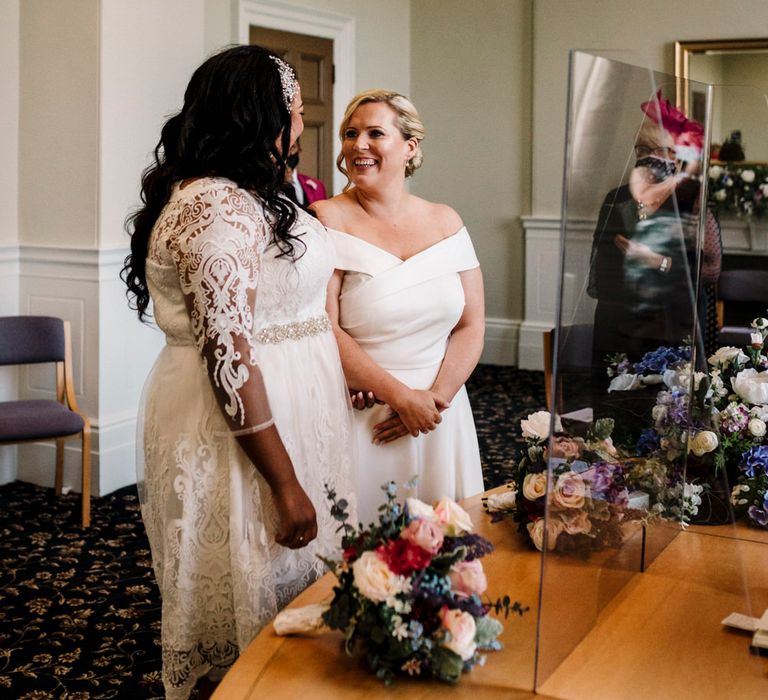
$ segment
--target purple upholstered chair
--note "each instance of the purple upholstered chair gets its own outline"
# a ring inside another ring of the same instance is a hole
[[[56,469],[55,482],[57,495],[61,495],[63,478],[64,444],[65,439],[82,437],[82,526],[87,527],[90,523],[90,425],[88,419],[79,409],[76,402],[72,377],[72,355],[69,323],[58,318],[39,316],[0,317],[0,365],[15,365],[37,363],[56,363],[56,400],[21,400],[0,402],[0,445],[51,439],[56,439]]]

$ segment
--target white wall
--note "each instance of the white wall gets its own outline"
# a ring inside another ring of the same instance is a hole
[[[18,310],[18,157],[19,65],[19,0],[0,0],[0,94],[4,95],[0,103],[0,210],[4,213],[0,219],[0,316],[17,314]],[[0,447],[0,484],[14,480],[16,476],[16,446]],[[18,395],[18,373],[14,368],[0,367],[0,400],[13,399]]]
[[[127,305],[124,286],[118,276],[130,242],[124,228],[125,216],[139,204],[140,173],[151,161],[151,156],[166,118],[180,110],[188,78],[205,57],[205,3],[201,0],[133,0],[129,3],[102,0],[100,20],[100,74],[99,245],[100,251],[98,297],[99,331],[98,354],[98,441],[100,488],[103,493],[135,480],[135,417],[144,380],[163,342],[162,334],[155,328],[141,323]]]
[[[462,0],[418,0],[412,3],[412,96],[426,127],[424,166],[415,174],[412,191],[428,199],[448,203],[460,213],[471,234],[484,274],[488,323],[483,361],[516,363],[517,333],[523,310],[523,236],[520,216],[528,213],[530,192],[531,8],[531,0],[484,0],[480,3],[467,3]]]
[[[18,240],[18,180],[19,82],[19,0],[0,0],[0,94],[4,95],[0,103],[0,210],[4,214],[0,219],[0,248],[5,244],[17,245]],[[3,313],[2,299],[0,299],[0,313]]]

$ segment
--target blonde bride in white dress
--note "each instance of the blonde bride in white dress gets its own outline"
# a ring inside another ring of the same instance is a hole
[[[474,419],[464,385],[483,351],[484,311],[482,274],[467,230],[454,209],[419,198],[406,191],[405,180],[421,163],[424,130],[413,104],[400,94],[375,89],[356,96],[348,106],[340,130],[342,149],[337,163],[352,183],[340,196],[313,204],[314,211],[333,237],[337,253],[336,270],[329,286],[327,308],[335,329],[346,377],[356,403],[355,428],[358,452],[357,490],[359,515],[364,523],[372,521],[384,497],[379,487],[392,479],[400,485],[418,476],[410,494],[429,501],[444,497],[463,498],[484,490]]]

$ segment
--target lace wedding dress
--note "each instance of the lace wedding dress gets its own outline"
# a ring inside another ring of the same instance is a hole
[[[202,178],[175,190],[152,231],[146,269],[156,323],[165,333],[166,341],[143,390],[140,443],[139,486],[143,514],[162,600],[163,679],[169,700],[186,700],[199,677],[219,678],[256,634],[288,602],[325,571],[317,554],[334,555],[338,546],[337,524],[331,517],[323,487],[327,483],[348,499],[352,474],[350,408],[336,343],[325,309],[325,288],[334,266],[334,252],[325,230],[310,216],[300,211],[292,234],[302,237],[293,243],[303,255],[294,262],[272,244],[263,206],[251,195],[224,178]],[[317,510],[318,538],[301,550],[288,549],[274,543],[278,519],[269,487],[237,443],[235,436],[263,429],[275,423],[301,483]]]
[[[329,229],[336,248],[336,267],[345,271],[339,302],[340,325],[378,365],[412,388],[429,389],[440,369],[453,329],[463,313],[465,300],[459,273],[479,266],[467,229],[463,229],[404,261],[379,247],[344,232]],[[416,496],[428,502],[444,497],[463,498],[484,491],[479,449],[473,417],[466,389],[462,387],[442,415],[442,421],[434,431],[416,438],[406,436],[384,445],[372,445],[373,426],[390,416],[389,406],[381,405],[353,413],[358,465],[357,490],[359,516],[365,524],[376,519],[378,506],[385,500],[380,486],[393,479],[399,486],[417,476],[418,480],[412,491],[400,490],[400,496]]]

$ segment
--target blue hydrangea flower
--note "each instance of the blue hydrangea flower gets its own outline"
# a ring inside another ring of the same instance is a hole
[[[754,478],[759,470],[761,470],[768,475],[768,445],[761,445],[752,447],[742,455],[742,460],[738,467],[750,478]]]
[[[660,435],[652,428],[647,428],[641,433],[636,446],[637,455],[643,455],[652,453],[660,448]]]

